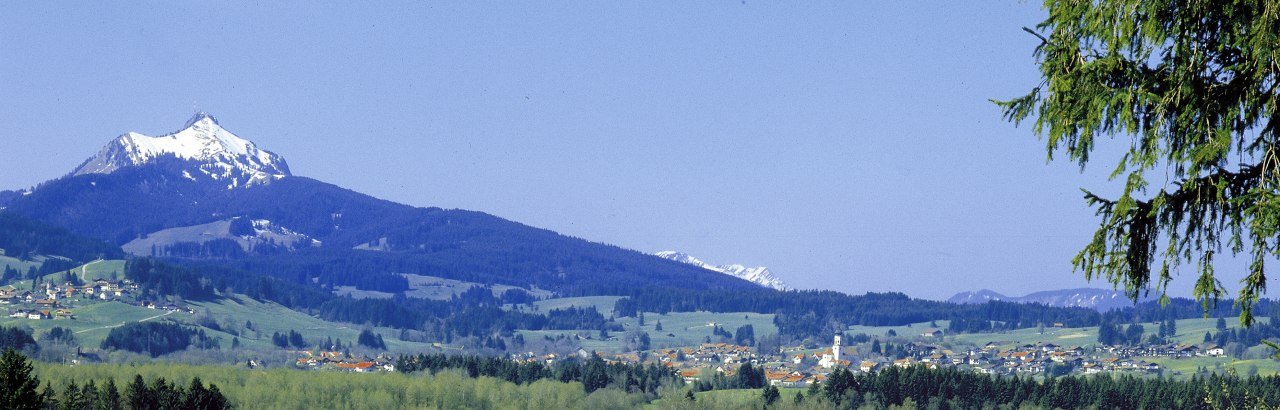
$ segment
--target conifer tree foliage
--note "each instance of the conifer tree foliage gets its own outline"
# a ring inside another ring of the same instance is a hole
[[[1275,2],[1257,0],[1225,1],[1201,0],[1162,2],[1145,0],[1053,1],[1046,1],[1049,17],[1030,32],[1043,40],[1035,51],[1044,81],[1027,95],[999,102],[1005,118],[1016,123],[1035,117],[1034,131],[1046,141],[1050,160],[1060,152],[1083,168],[1098,147],[1108,145],[1125,149],[1110,178],[1123,178],[1123,190],[1116,198],[1106,198],[1086,190],[1084,196],[1100,216],[1100,227],[1072,262],[1088,279],[1104,278],[1135,297],[1152,290],[1163,293],[1181,265],[1192,265],[1199,276],[1193,292],[1206,308],[1227,292],[1214,273],[1215,256],[1225,251],[1247,255],[1251,262],[1238,292],[1242,323],[1252,324],[1251,306],[1263,295],[1267,281],[1264,266],[1280,254],[1280,132],[1279,94],[1280,10]]]
[[[43,401],[41,394],[36,391],[40,384],[37,377],[32,374],[32,366],[25,357],[9,347],[0,358],[0,408],[9,409],[42,409]]]

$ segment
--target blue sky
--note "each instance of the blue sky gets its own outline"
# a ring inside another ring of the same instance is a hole
[[[293,6],[236,2],[8,4],[0,13],[0,188],[23,188],[67,173],[114,136],[131,130],[155,135],[178,129],[196,108],[215,114],[224,127],[286,157],[295,173],[408,204],[479,210],[539,227],[648,252],[675,248],[712,262],[769,266],[794,286],[860,292],[897,290],[920,297],[944,298],[958,291],[988,288],[1010,294],[1087,285],[1069,262],[1097,224],[1078,188],[1105,186],[1110,162],[1082,171],[1068,162],[1046,163],[1043,145],[1027,127],[1014,128],[987,99],[1021,95],[1040,81],[1031,52],[1037,40],[1020,29],[1044,18],[1039,3],[1020,1],[953,2],[669,2],[405,3],[371,9],[335,2]],[[1178,280],[1174,294],[1187,294],[1191,279]]]

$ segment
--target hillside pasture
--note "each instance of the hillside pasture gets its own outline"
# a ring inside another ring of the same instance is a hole
[[[766,314],[738,312],[729,313],[695,312],[676,312],[665,314],[659,314],[650,312],[645,314],[645,325],[640,326],[636,317],[615,318],[626,330],[639,329],[650,335],[652,349],[699,345],[709,337],[714,341],[720,341],[719,337],[714,335],[711,322],[730,332],[735,332],[740,326],[751,324],[757,338],[764,335],[777,333],[777,327],[773,322],[774,314]],[[518,331],[527,340],[534,340],[549,336],[554,338],[562,335],[578,342],[583,349],[596,351],[618,353],[624,351],[625,343],[619,339],[625,332],[608,332],[613,340],[599,340],[599,330],[582,330],[546,330],[536,331],[522,330]],[[663,327],[663,331],[657,331],[656,326],[660,321]],[[580,307],[586,305],[574,305]]]
[[[607,318],[613,314],[613,308],[618,300],[623,298],[620,296],[588,296],[584,297],[577,297],[546,299],[535,302],[534,305],[537,311],[542,312],[558,309],[566,309],[570,307],[584,308],[589,307],[593,307],[601,314]]]
[[[4,255],[0,255],[0,269],[3,269],[7,266],[24,273],[29,269],[34,267],[38,269],[41,265],[41,261],[27,261]]]
[[[1089,347],[1097,344],[1098,328],[1094,327],[1068,328],[1045,327],[1042,334],[1038,328],[1028,328],[1009,331],[978,333],[947,334],[941,341],[982,346],[988,343],[995,343],[1002,350],[1026,344],[1050,343],[1067,347]],[[1177,320],[1177,332],[1173,339],[1176,343],[1193,344],[1202,344],[1205,332],[1216,333],[1217,317]],[[929,321],[905,326],[850,326],[846,332],[850,334],[864,333],[871,336],[885,337],[889,330],[894,330],[900,339],[930,341],[930,338],[921,337],[922,333],[932,330],[929,326]],[[1140,323],[1144,328],[1145,334],[1149,335],[1158,331],[1159,323]],[[1224,319],[1228,328],[1241,328],[1238,318],[1232,317]],[[947,321],[936,321],[939,329],[945,330]],[[1265,317],[1258,317],[1259,322],[1269,320]]]
[[[1227,371],[1233,371],[1242,376],[1246,376],[1251,367],[1256,367],[1259,375],[1263,376],[1280,374],[1280,361],[1269,359],[1262,359],[1240,360],[1230,357],[1194,357],[1190,358],[1161,358],[1143,359],[1163,366],[1165,374],[1177,377],[1189,377],[1202,368],[1206,369],[1211,372],[1223,373]]]
[[[484,287],[484,284],[424,275],[410,274],[400,274],[408,280],[409,289],[403,293],[407,297],[412,297],[437,300],[447,300],[474,287]],[[342,295],[347,295],[357,298],[392,298],[394,294],[386,292],[360,290],[352,286],[340,286],[335,288],[335,293]],[[489,286],[494,296],[500,296],[509,289],[519,289],[528,292],[535,297],[544,299],[554,296],[551,292],[538,289],[530,289],[507,285],[495,284]]]
[[[777,334],[778,330],[773,321],[775,315],[743,312],[720,313],[706,312],[674,312],[666,314],[645,313],[645,325],[639,327],[650,335],[653,349],[695,345],[705,342],[708,337],[713,341],[718,341],[718,336],[713,335],[713,324],[733,333],[741,326],[750,324],[757,338],[769,334]],[[636,328],[639,322],[637,318],[617,318],[628,329]],[[663,327],[663,331],[657,331],[656,326],[660,321]]]
[[[272,348],[271,337],[273,333],[287,333],[291,330],[299,332],[310,343],[317,343],[327,338],[341,339],[344,344],[354,344],[359,334],[365,327],[360,325],[330,322],[296,311],[275,303],[258,301],[237,294],[236,297],[213,302],[193,302],[189,303],[201,314],[206,314],[216,322],[233,324],[239,329],[244,328],[245,322],[252,322],[254,330],[248,331],[241,330],[240,340],[243,345],[251,347]],[[372,331],[381,334],[390,351],[406,353],[429,352],[438,350],[430,344],[402,341],[398,339],[399,332],[391,328],[375,327],[367,327]],[[181,320],[194,324],[193,315],[182,313]],[[224,343],[229,343],[231,338],[227,337]]]
[[[23,318],[13,318],[6,316],[0,319],[0,325],[9,326],[25,326],[31,328],[38,335],[45,332],[54,327],[63,327],[73,331],[78,342],[83,347],[96,348],[107,335],[110,329],[124,324],[146,320],[154,320],[165,315],[164,311],[135,306],[115,301],[109,302],[96,302],[70,309],[75,315],[75,319],[65,319],[31,320]]]

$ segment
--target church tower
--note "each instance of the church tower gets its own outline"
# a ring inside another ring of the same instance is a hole
[[[841,351],[841,340],[842,336],[839,334],[834,335],[834,343],[833,341],[832,351],[835,361],[842,360]]]

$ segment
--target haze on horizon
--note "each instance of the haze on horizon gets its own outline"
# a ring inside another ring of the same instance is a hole
[[[680,250],[709,262],[768,266],[791,286],[852,292],[895,291],[932,299],[986,287],[1011,296],[1049,289],[1090,286],[1069,263],[1097,225],[1078,188],[1106,186],[1107,159],[1082,172],[1070,162],[1046,163],[1042,140],[1003,121],[990,99],[1020,95],[1040,81],[1031,51],[1039,41],[1021,30],[1044,18],[1039,4],[1028,2],[850,4],[845,2],[810,3],[803,9],[747,1],[714,3],[494,4],[404,3],[374,11],[335,2],[298,7],[244,2],[173,4],[14,4],[0,19],[0,189],[18,189],[64,175],[112,138],[128,131],[157,135],[177,130],[194,110],[212,112],[226,128],[286,158],[294,173],[411,205],[477,210],[557,232],[643,251]],[[1173,295],[1187,296],[1193,279],[1184,275],[1174,281]],[[1230,290],[1241,274],[1225,267],[1218,270]]]

